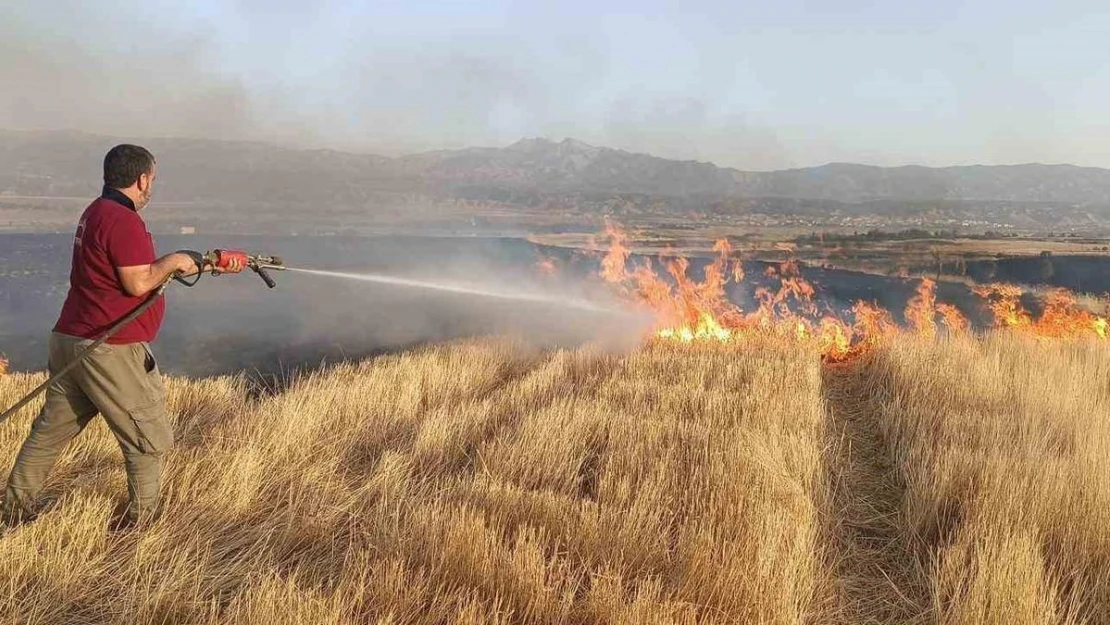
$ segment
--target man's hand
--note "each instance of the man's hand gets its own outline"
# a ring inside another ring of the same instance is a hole
[[[144,296],[159,286],[176,273],[186,276],[196,274],[199,269],[194,259],[186,253],[175,252],[158,259],[153,264],[122,267],[116,267],[125,292],[134,297]]]
[[[183,276],[188,276],[193,275],[199,272],[201,268],[197,265],[197,260],[190,255],[182,252],[175,252],[162,258],[171,260],[175,271]]]
[[[232,257],[225,268],[213,267],[210,263],[206,263],[205,269],[219,274],[232,273],[240,273],[245,267],[240,258],[236,257]]]

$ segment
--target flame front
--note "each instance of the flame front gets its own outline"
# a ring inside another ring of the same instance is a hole
[[[555,276],[558,272],[558,268],[554,259],[546,256],[540,256],[537,260],[535,264],[537,270],[542,276],[547,277]]]
[[[653,333],[656,338],[686,343],[740,341],[754,333],[768,334],[815,347],[826,360],[841,361],[866,352],[898,332],[911,332],[925,337],[968,332],[972,324],[956,306],[937,302],[935,281],[923,278],[903,312],[908,328],[899,327],[891,312],[872,302],[858,301],[851,307],[851,323],[831,311],[822,312],[815,300],[816,288],[804,278],[796,260],[768,267],[763,277],[772,284],[753,288],[757,307],[748,313],[728,298],[726,286],[745,281],[744,268],[726,239],[715,242],[715,259],[705,267],[701,281],[689,276],[690,261],[680,256],[661,261],[670,281],[657,274],[650,259],[630,265],[629,237],[612,222],[605,229],[611,245],[601,263],[601,278],[617,286],[627,298],[652,310],[657,320]],[[1039,336],[1064,337],[1091,336],[1106,340],[1109,320],[1079,308],[1073,295],[1064,289],[1054,289],[1044,299],[1044,310],[1037,318],[1022,306],[1023,290],[1011,284],[990,284],[973,288],[973,292],[984,299],[997,327],[1027,331]]]
[[[658,330],[657,334],[660,338],[669,339],[676,339],[688,343],[697,340],[708,340],[727,341],[732,338],[732,331],[721,326],[711,314],[702,314],[696,326],[692,328],[685,326],[678,328],[666,328]]]

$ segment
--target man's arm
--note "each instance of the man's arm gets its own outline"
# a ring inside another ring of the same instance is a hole
[[[116,267],[125,292],[134,297],[138,297],[146,295],[166,281],[175,272],[179,272],[183,275],[194,275],[199,269],[195,262],[189,255],[175,252],[161,257],[151,264],[122,267]]]

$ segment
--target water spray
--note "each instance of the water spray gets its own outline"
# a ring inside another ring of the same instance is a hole
[[[187,250],[180,250],[195,261],[198,270],[190,280],[176,272],[168,277],[129,313],[115,322],[64,368],[57,372],[14,405],[0,414],[0,424],[30,402],[56,380],[75,368],[88,354],[142,314],[161,297],[172,280],[189,287],[195,286],[206,272],[216,275],[229,268],[235,263],[256,273],[270,289],[277,286],[269,271],[287,271],[335,278],[355,280],[402,287],[415,288],[480,297],[538,303],[593,312],[627,314],[627,311],[606,307],[584,300],[535,294],[501,291],[456,284],[416,280],[387,275],[330,271],[290,267],[279,257],[274,255],[251,254],[238,250],[216,249],[203,253]]]
[[[214,275],[229,267],[233,261],[238,260],[240,265],[255,272],[271,290],[277,285],[269,274],[268,270],[276,270],[281,271],[286,269],[283,260],[275,255],[250,254],[237,250],[216,249],[203,254],[187,250],[180,251],[192,257],[198,268],[198,272],[192,281],[187,281],[179,276],[173,276],[177,281],[187,286],[194,286],[199,280],[204,270],[210,268]]]
[[[259,275],[269,288],[274,288],[275,283],[269,274],[269,270],[296,272],[305,274],[361,281],[402,287],[424,289],[465,295],[545,304],[596,312],[622,312],[611,308],[604,307],[588,301],[543,295],[493,290],[458,284],[417,280],[379,274],[330,271],[287,266],[281,258],[274,255],[248,254],[242,251],[217,249],[202,255],[190,251],[199,267],[210,267],[215,275],[218,269],[226,269],[236,258],[242,266],[249,268]],[[197,278],[190,282],[177,278],[183,285],[192,286],[201,278],[198,272]]]
[[[206,271],[211,271],[214,275],[230,267],[233,261],[238,260],[240,266],[251,269],[262,279],[269,288],[274,288],[276,284],[267,270],[285,270],[284,262],[278,257],[273,256],[248,254],[238,250],[228,250],[216,249],[204,253],[188,250],[178,251],[191,257],[197,265],[197,271],[193,280],[187,280],[178,271],[172,274],[147,295],[145,299],[126,315],[116,321],[90,344],[67,365],[55,373],[12,406],[0,414],[0,424],[6,420],[48,388],[50,384],[70,372],[98,347],[142,314],[161,298],[171,281],[176,281],[189,287],[195,286]]]
[[[283,270],[308,274],[344,279],[363,281],[402,287],[415,288],[482,297],[544,304],[565,307],[594,312],[624,312],[615,309],[598,305],[589,301],[544,295],[492,290],[457,284],[417,280],[378,274],[356,273],[328,271],[281,266]]]

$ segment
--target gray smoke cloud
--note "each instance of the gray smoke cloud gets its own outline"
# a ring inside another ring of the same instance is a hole
[[[228,35],[206,21],[187,21],[157,5],[63,2],[44,7],[21,1],[0,9],[0,127],[23,130],[73,130],[120,137],[183,137],[265,141],[292,147],[322,147],[395,155],[427,150],[482,145],[506,145],[526,136],[575,137],[589,142],[672,157],[735,162],[740,154],[754,167],[781,165],[790,160],[773,135],[735,114],[722,122],[703,96],[682,100],[634,89],[613,98],[607,83],[613,72],[607,42],[596,32],[564,32],[537,39],[521,32],[461,29],[450,37],[415,38],[399,46],[380,42],[388,26],[367,18],[353,20],[338,42],[318,39],[328,29],[312,20],[344,8],[335,1],[320,7],[281,2],[277,7],[248,1],[232,3],[230,11],[251,18],[235,28],[243,40],[228,42]],[[302,62],[300,50],[328,47],[326,58]],[[247,59],[270,58],[265,66],[251,65]],[[274,40],[274,32],[288,32],[288,41]]]
[[[285,142],[306,142],[316,135],[284,111],[280,98],[266,97],[246,85],[238,75],[225,70],[217,44],[201,30],[173,31],[161,28],[156,18],[142,15],[131,4],[65,2],[49,8],[47,20],[41,7],[13,4],[0,8],[0,60],[0,127],[24,130],[73,130],[114,136],[145,137],[166,136],[231,139],[268,139]],[[265,122],[270,114],[279,125]]]
[[[758,170],[771,170],[791,161],[788,152],[775,133],[763,127],[751,124],[741,114],[712,115],[709,102],[699,98],[665,99],[627,96],[619,99],[614,103],[606,124],[606,142],[633,151],[653,153],[665,153],[672,158],[706,161],[718,163],[733,163],[742,153],[745,167]]]
[[[15,0],[0,4],[0,127],[20,129],[68,129],[126,137],[174,136],[261,140],[293,147],[324,147],[393,155],[430,149],[509,144],[523,137],[574,138],[595,144],[748,169],[772,169],[845,161],[885,165],[1050,162],[1110,166],[1106,126],[1102,121],[1110,86],[1099,52],[1110,17],[1097,3],[1051,3],[998,13],[970,11],[967,23],[947,15],[951,7],[929,4],[913,7],[880,3],[828,3],[835,11],[809,3],[751,5],[710,0],[687,3],[358,3],[342,0],[304,3],[243,0],[188,3],[52,0]]]

